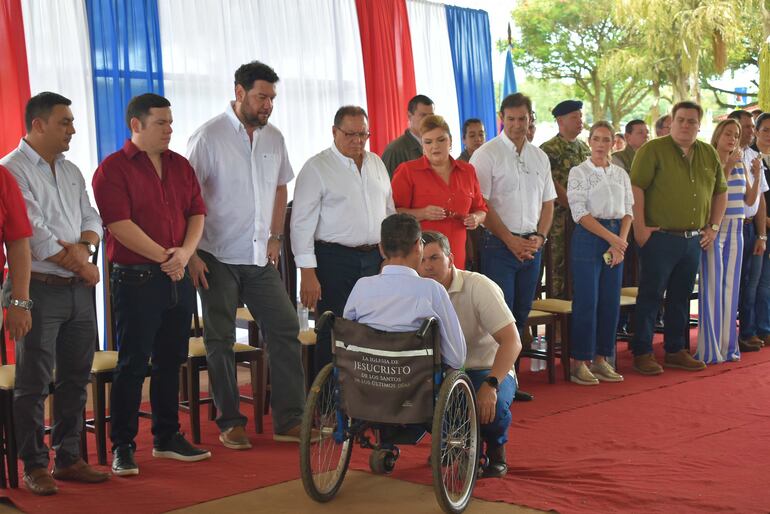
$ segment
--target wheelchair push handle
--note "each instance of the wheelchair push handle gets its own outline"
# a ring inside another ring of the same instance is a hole
[[[425,319],[416,333],[416,336],[422,340],[428,333],[431,328],[438,323],[437,318],[432,316]]]
[[[315,326],[314,331],[317,333],[327,328],[327,324],[329,329],[333,328],[335,318],[335,314],[331,311],[325,311],[318,320]]]

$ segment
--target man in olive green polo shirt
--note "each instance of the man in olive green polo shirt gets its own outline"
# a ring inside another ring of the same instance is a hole
[[[697,371],[706,368],[704,362],[694,359],[685,348],[685,328],[688,321],[688,304],[698,269],[701,252],[713,244],[726,208],[727,186],[718,155],[712,146],[696,139],[704,110],[694,102],[680,102],[673,107],[670,135],[652,140],[639,149],[634,159],[631,172],[634,200],[634,235],[640,247],[641,273],[635,314],[636,328],[631,344],[634,355],[634,369],[644,375],[656,375],[664,372],[652,354],[652,340],[655,317],[665,292],[664,345],[666,353],[664,363],[666,367]]]

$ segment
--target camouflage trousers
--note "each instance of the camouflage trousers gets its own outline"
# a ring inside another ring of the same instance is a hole
[[[566,249],[574,227],[574,222],[572,221],[570,211],[560,206],[556,206],[552,226],[549,233],[550,251],[549,259],[547,260],[546,265],[550,270],[551,278],[551,282],[546,292],[548,298],[568,299],[568,283],[569,278],[567,269],[569,264],[566,260]]]

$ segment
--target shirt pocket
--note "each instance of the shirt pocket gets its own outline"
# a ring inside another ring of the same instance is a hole
[[[278,177],[281,161],[281,155],[276,153],[258,153],[255,160],[257,176],[258,180],[268,188],[268,190],[275,188],[278,181]]]

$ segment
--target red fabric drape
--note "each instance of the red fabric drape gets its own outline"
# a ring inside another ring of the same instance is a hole
[[[407,103],[416,93],[414,66],[407,10],[405,0],[356,0],[357,12],[361,39],[371,137],[369,150],[380,155],[391,140],[403,133],[407,125]]]
[[[0,0],[0,119],[3,125],[0,131],[0,157],[18,146],[19,140],[25,133],[24,120],[24,107],[30,96],[30,91],[23,23],[22,10],[20,0]]]

